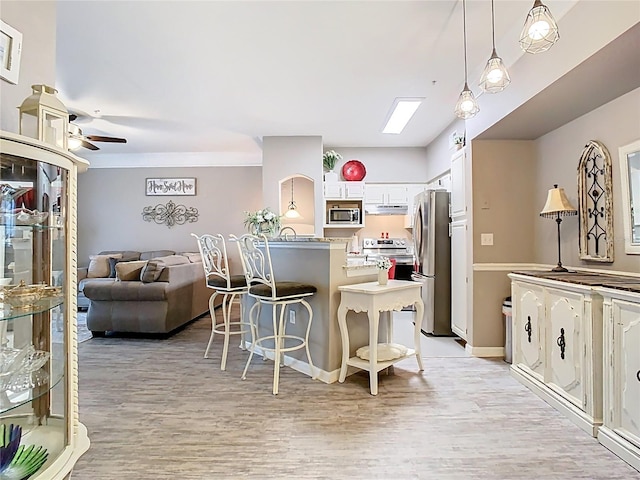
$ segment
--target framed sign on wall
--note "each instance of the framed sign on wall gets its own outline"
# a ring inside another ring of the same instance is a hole
[[[5,80],[14,84],[18,84],[22,44],[22,34],[14,28],[0,20],[0,77]]]
[[[148,196],[196,196],[196,178],[147,178],[146,183],[145,194]]]

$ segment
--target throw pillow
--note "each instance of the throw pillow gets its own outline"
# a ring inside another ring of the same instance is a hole
[[[159,259],[150,259],[146,264],[141,271],[140,280],[144,283],[151,283],[156,281],[159,277],[166,265],[163,260]]]
[[[124,261],[126,261],[121,258],[109,257],[109,267],[110,269],[109,278],[116,278],[116,272],[115,265],[119,262]]]
[[[121,258],[122,254],[112,254],[108,255],[91,255],[87,273],[87,278],[105,278],[109,277],[110,269],[109,258]]]
[[[116,281],[136,281],[140,279],[141,272],[148,261],[139,261],[119,262],[115,265],[116,273]]]

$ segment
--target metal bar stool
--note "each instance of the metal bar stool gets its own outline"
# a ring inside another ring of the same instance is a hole
[[[221,364],[221,370],[225,371],[228,352],[229,340],[231,335],[242,335],[246,333],[253,333],[250,323],[244,320],[242,297],[248,290],[245,275],[231,275],[228,264],[228,259],[224,237],[220,234],[216,235],[205,234],[200,236],[193,233],[191,235],[196,238],[201,256],[206,279],[207,287],[215,290],[209,300],[209,306],[212,323],[212,328],[210,338],[204,354],[204,358],[209,358],[209,352],[216,333],[224,335],[224,343]],[[215,312],[215,299],[219,294],[223,295],[221,307],[223,318],[222,323],[217,323]],[[231,322],[231,308],[237,296],[240,306],[240,320]],[[239,326],[239,330],[231,330],[230,326]],[[240,348],[244,347],[241,336]]]
[[[264,235],[258,236],[246,234],[238,238],[231,236],[231,238],[237,240],[240,256],[242,260],[247,285],[249,285],[248,295],[256,299],[256,303],[251,308],[249,312],[249,321],[252,329],[253,341],[249,356],[241,379],[246,379],[246,374],[257,346],[264,352],[274,352],[273,395],[278,394],[280,365],[284,362],[284,353],[305,348],[308,361],[313,380],[316,376],[309,349],[309,334],[313,316],[313,311],[306,298],[315,294],[317,290],[315,286],[296,282],[276,281],[274,276],[268,240]],[[304,306],[308,312],[308,320],[304,337],[286,333],[285,314],[290,305],[300,304]],[[262,304],[271,306],[273,330],[269,335],[259,336],[258,326]],[[264,252],[258,247],[262,242],[264,246]]]

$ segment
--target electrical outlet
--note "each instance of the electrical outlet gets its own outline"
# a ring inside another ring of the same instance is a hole
[[[493,244],[493,234],[491,233],[485,233],[481,234],[481,245],[486,246],[492,246]]]
[[[293,310],[290,310],[289,313],[289,321],[291,324],[295,324],[295,313],[297,313]]]

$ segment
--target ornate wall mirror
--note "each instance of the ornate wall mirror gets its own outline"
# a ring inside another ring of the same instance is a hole
[[[584,260],[603,262],[613,262],[613,226],[612,167],[611,158],[607,149],[603,144],[597,141],[592,140],[584,147],[578,166],[579,225],[579,242],[580,258]]]
[[[625,252],[628,254],[640,254],[640,139],[630,144],[619,148],[619,160],[621,171],[621,186],[624,230],[625,244]]]

